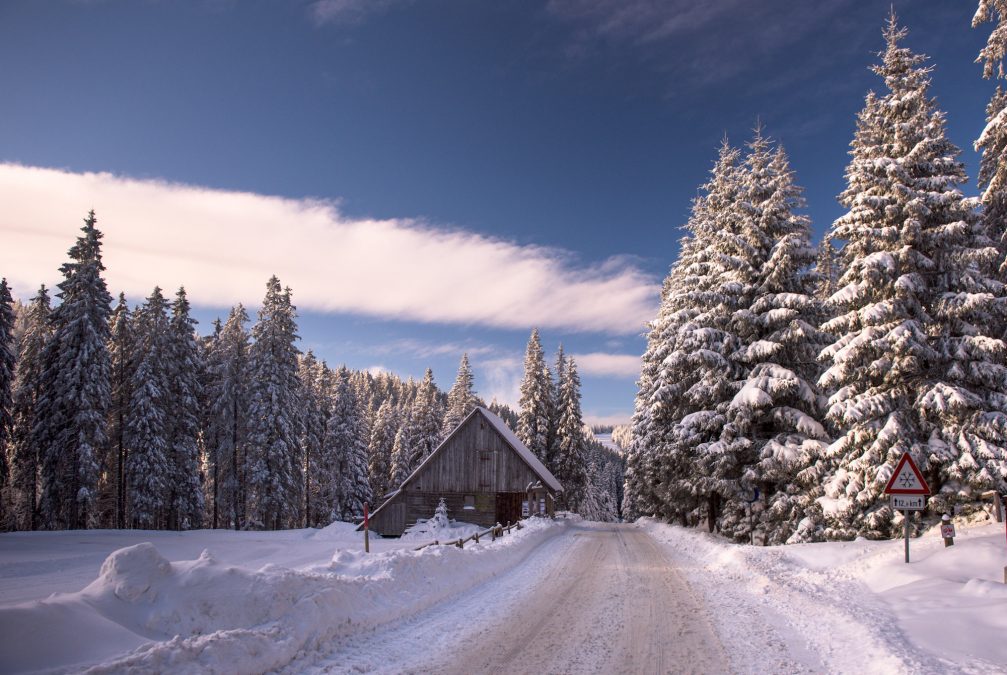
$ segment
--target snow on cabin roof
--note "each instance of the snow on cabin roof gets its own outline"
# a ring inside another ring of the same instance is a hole
[[[560,492],[564,489],[559,482],[543,464],[535,454],[523,444],[503,420],[485,408],[477,407],[476,411],[480,412],[494,427],[529,466],[542,480],[549,487],[556,492]]]

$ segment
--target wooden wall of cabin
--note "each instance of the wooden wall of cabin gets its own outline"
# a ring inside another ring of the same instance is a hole
[[[440,499],[444,498],[448,511],[449,518],[459,521],[473,524],[488,528],[496,523],[496,495],[492,493],[450,493],[416,492],[411,491],[404,495],[406,528],[420,519],[428,519],[432,517]],[[465,496],[472,497],[473,509],[465,509]]]
[[[456,431],[434,458],[404,489],[409,493],[483,493],[524,492],[529,484],[539,480],[521,457],[483,417],[477,414],[470,417],[464,425]]]

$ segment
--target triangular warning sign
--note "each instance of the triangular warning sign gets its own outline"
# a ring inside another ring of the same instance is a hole
[[[886,486],[884,494],[912,495],[930,495],[930,490],[922,474],[907,451],[901,457],[892,476]]]

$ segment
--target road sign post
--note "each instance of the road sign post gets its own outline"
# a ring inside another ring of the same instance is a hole
[[[944,540],[945,547],[953,546],[954,544],[955,529],[953,524],[950,520],[950,515],[945,513],[942,517],[941,534]]]
[[[363,507],[364,525],[364,533],[365,553],[369,553],[369,523],[368,504],[364,503]]]
[[[902,510],[904,518],[905,562],[910,563],[909,545],[910,531],[910,512],[924,509],[926,497],[930,494],[930,490],[922,474],[908,452],[904,452],[886,486],[884,493],[892,496],[892,509],[897,510]]]

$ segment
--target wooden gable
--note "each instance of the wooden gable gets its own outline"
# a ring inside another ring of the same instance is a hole
[[[445,499],[452,518],[481,525],[520,518],[522,499],[526,499],[532,486],[551,497],[562,488],[555,478],[514,435],[499,418],[483,408],[476,408],[400,486],[374,513],[371,519],[371,529],[383,535],[397,536],[420,518],[430,518],[439,499]]]

